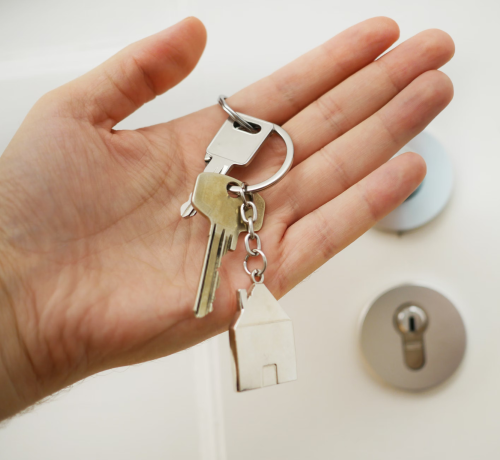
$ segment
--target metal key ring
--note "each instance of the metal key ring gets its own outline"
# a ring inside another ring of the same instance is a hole
[[[253,134],[258,132],[250,123],[245,120],[235,111],[227,104],[225,95],[219,95],[218,102],[224,110],[229,116],[232,120],[242,126],[248,131]]]
[[[283,128],[278,125],[273,124],[273,130],[284,140],[286,147],[286,156],[283,164],[276,173],[266,180],[254,185],[247,185],[246,191],[249,193],[255,193],[266,189],[280,181],[292,167],[294,155],[294,148],[292,140],[288,133]],[[228,189],[233,193],[238,194],[240,189],[238,186],[232,186]]]
[[[267,180],[254,185],[247,185],[246,192],[251,193],[255,193],[266,189],[280,181],[292,167],[294,155],[294,148],[292,140],[288,133],[280,126],[272,123],[272,131],[276,132],[283,140],[286,146],[286,154],[284,162],[277,172]],[[231,120],[240,124],[249,123],[241,117],[246,117],[256,124],[263,121],[244,114],[240,114],[231,109],[225,101],[225,96],[220,95],[219,98],[219,102],[222,107],[229,115]],[[235,185],[228,188],[233,193],[238,194],[241,192],[241,188]]]

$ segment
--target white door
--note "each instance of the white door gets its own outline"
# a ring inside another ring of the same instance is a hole
[[[451,202],[440,216],[421,229],[399,236],[371,230],[282,299],[282,304],[294,321],[299,378],[296,382],[241,394],[234,393],[226,334],[183,353],[131,368],[114,370],[89,378],[0,427],[0,458],[5,460],[122,459],[236,459],[240,460],[321,459],[493,459],[499,457],[500,361],[500,245],[498,238],[500,223],[500,151],[499,147],[500,65],[498,60],[500,3],[496,0],[423,0],[419,1],[369,0],[265,0],[241,1],[227,0],[143,1],[88,0],[84,2],[3,0],[0,5],[0,152],[5,147],[31,106],[43,93],[86,71],[130,42],[157,31],[190,14],[203,19],[210,35],[206,52],[195,72],[180,86],[138,111],[120,126],[130,128],[161,122],[213,103],[219,93],[230,94],[270,72],[352,24],[372,16],[387,15],[398,21],[404,39],[426,28],[439,27],[453,35],[457,48],[455,59],[443,69],[455,83],[455,101],[429,128],[452,156],[456,182]],[[440,387],[418,394],[395,390],[378,380],[365,366],[359,347],[359,319],[364,307],[383,291],[402,282],[421,282],[442,292],[456,304],[464,319],[468,337],[466,356],[456,375]]]

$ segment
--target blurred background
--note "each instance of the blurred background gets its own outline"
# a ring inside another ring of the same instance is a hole
[[[142,108],[118,127],[134,128],[165,121],[215,103],[219,93],[230,94],[271,72],[353,24],[373,16],[386,15],[400,23],[401,41],[426,28],[440,28],[451,34],[456,43],[456,57],[443,70],[454,80],[455,100],[428,128],[450,154],[455,176],[453,195],[444,212],[424,227],[400,235],[371,230],[292,291],[280,302],[294,322],[299,378],[296,382],[241,394],[233,391],[227,333],[179,354],[142,365],[110,371],[88,379],[0,426],[0,456],[1,460],[166,459],[212,460],[345,459],[497,459],[500,446],[498,413],[500,408],[500,305],[499,180],[500,162],[499,147],[500,63],[498,59],[500,3],[496,0],[349,0],[256,0],[250,1],[209,0],[89,0],[77,2],[69,0],[1,0],[0,9],[0,152],[4,149],[32,105],[42,94],[84,73],[130,43],[165,28],[190,14],[201,18],[208,30],[208,46],[194,73],[173,90]],[[462,314],[468,334],[466,356],[459,370],[444,384],[420,394],[393,389],[375,376],[364,363],[359,344],[359,322],[364,308],[386,289],[403,282],[419,282],[435,288],[449,297]]]

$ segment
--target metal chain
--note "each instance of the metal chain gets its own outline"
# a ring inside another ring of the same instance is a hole
[[[243,200],[243,202],[240,208],[240,217],[247,226],[247,235],[245,235],[245,248],[247,252],[243,264],[245,272],[251,277],[253,282],[259,284],[264,282],[264,273],[267,268],[267,259],[262,249],[261,241],[259,235],[254,232],[254,223],[257,219],[258,215],[257,208],[252,200],[252,194],[247,191],[247,186],[244,182],[240,188],[239,193]],[[263,262],[263,267],[252,271],[248,270],[248,261],[250,257],[257,257],[261,255]],[[256,240],[256,247],[251,249],[250,245],[250,240]],[[251,216],[247,217],[246,213],[248,210],[252,210]]]

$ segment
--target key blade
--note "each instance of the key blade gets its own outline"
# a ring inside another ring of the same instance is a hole
[[[229,159],[223,158],[219,156],[212,155],[208,161],[203,172],[205,173],[209,172],[210,173],[216,173],[224,175],[227,174],[234,165],[234,163]]]
[[[242,184],[230,177],[216,173],[202,173],[198,177],[193,194],[192,202],[196,209],[211,221],[211,226],[194,309],[196,317],[200,318],[205,316],[212,311],[215,298],[215,292],[219,284],[219,270],[222,260],[228,249],[234,249],[240,232],[246,228],[239,215],[239,208],[243,202],[241,198],[230,196],[226,187],[231,183]]]
[[[194,308],[195,316],[200,319],[210,313],[213,309],[213,303],[215,299],[215,292],[218,287],[220,281],[218,269],[219,269],[223,255],[227,252],[228,244],[227,234],[225,230],[216,224],[212,224],[211,228],[206,252]]]

